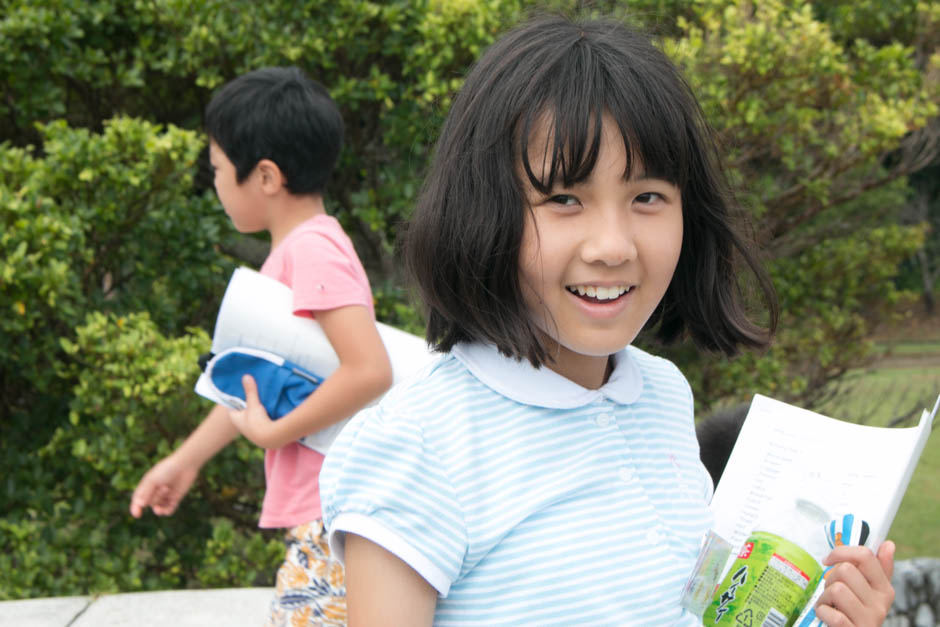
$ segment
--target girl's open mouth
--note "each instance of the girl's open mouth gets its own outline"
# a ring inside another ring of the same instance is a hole
[[[596,303],[608,303],[616,300],[633,290],[633,286],[624,285],[612,286],[575,285],[565,287],[568,291],[586,301]]]

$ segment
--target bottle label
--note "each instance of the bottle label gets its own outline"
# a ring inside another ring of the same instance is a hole
[[[785,627],[793,624],[816,587],[822,572],[820,564],[802,548],[779,536],[767,532],[755,531],[747,540],[715,594],[703,617],[704,625],[733,625],[737,627]]]

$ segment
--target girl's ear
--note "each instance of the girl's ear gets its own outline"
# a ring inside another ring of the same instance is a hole
[[[261,159],[256,166],[257,173],[260,179],[261,191],[267,195],[273,195],[281,191],[286,185],[286,178],[276,163],[269,159]]]

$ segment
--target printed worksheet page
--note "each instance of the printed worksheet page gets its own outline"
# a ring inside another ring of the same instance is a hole
[[[885,538],[930,432],[933,415],[925,411],[918,426],[910,428],[879,428],[840,421],[756,394],[711,504],[716,517],[716,533],[738,547],[761,522],[763,516],[799,499],[808,500],[823,509],[831,518],[850,513],[869,521],[872,533],[869,546],[876,548]]]

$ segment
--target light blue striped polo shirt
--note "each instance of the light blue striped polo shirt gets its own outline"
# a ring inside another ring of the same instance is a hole
[[[600,390],[588,390],[549,370],[503,357],[491,345],[460,345],[414,377],[394,387],[377,406],[359,413],[332,445],[320,475],[324,517],[333,551],[342,560],[344,533],[353,532],[379,544],[410,565],[439,592],[434,625],[700,625],[696,619],[678,606],[681,591],[696,558],[703,535],[713,522],[707,507],[712,491],[711,480],[700,461],[692,414],[692,395],[686,380],[672,363],[630,346],[617,354],[611,379]]]

